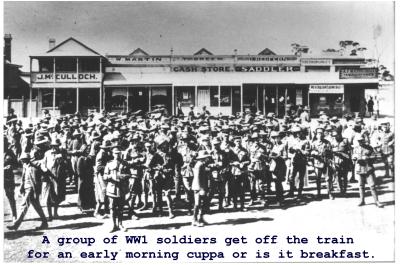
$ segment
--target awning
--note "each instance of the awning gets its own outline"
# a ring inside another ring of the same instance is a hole
[[[243,84],[348,84],[367,83],[371,84],[378,83],[378,79],[339,79],[339,72],[331,73],[296,72],[284,73],[275,72],[261,73],[252,73],[228,72],[216,73],[212,72],[202,73],[198,72],[192,73],[177,73],[173,72],[147,73],[128,73],[121,72],[117,73],[105,73],[104,86],[125,86],[163,84],[171,84],[174,86],[198,86],[202,85],[211,86],[239,86]]]

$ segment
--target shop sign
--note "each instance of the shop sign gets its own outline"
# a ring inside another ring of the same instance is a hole
[[[229,66],[185,66],[179,65],[181,66],[171,66],[171,70],[174,72],[232,72],[233,70],[233,68]]]
[[[240,55],[238,56],[237,57],[237,61],[244,62],[244,61],[255,62],[272,63],[276,64],[277,63],[285,63],[283,62],[290,63],[294,63],[298,62],[298,57],[294,55],[288,55],[284,56],[276,55],[257,55],[259,56],[248,55],[246,56]]]
[[[309,58],[303,58],[305,59],[301,59],[301,64],[304,65],[332,65],[332,59],[327,59]]]
[[[234,67],[230,66],[171,66],[171,70],[174,72],[291,72],[300,71],[300,66],[238,66]]]
[[[55,82],[99,82],[101,81],[101,77],[100,73],[78,73],[80,74],[74,73],[56,73],[55,76]],[[33,75],[33,82],[38,83],[43,83],[54,82],[54,74],[52,73],[38,73]]]
[[[378,73],[377,68],[361,68],[357,69],[340,69],[339,76],[340,79],[371,79],[378,78]]]
[[[334,84],[311,84],[309,88],[309,93],[312,94],[343,94],[344,92],[344,85]]]
[[[156,56],[107,56],[108,59],[111,63],[116,64],[157,64],[170,63],[170,59],[168,57]]]
[[[300,71],[300,67],[298,66],[237,66],[239,67],[235,67],[235,71],[238,72],[291,72]]]

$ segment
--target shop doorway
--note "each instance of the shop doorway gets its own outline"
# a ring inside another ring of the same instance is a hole
[[[56,107],[58,107],[60,111],[60,115],[71,114],[75,113],[76,111],[76,89],[74,88],[69,88],[67,89],[56,89]]]
[[[90,112],[97,112],[99,111],[100,97],[100,90],[98,89],[89,88],[85,88],[83,89],[79,89],[79,112],[83,115],[87,115],[89,111]]]
[[[241,93],[240,88],[239,86],[235,86],[233,87],[232,88],[232,115],[236,115],[239,112],[241,112]]]
[[[129,88],[128,89],[128,110],[134,112],[138,111],[139,110],[145,112],[149,111],[149,94],[148,88],[144,87],[131,87]]]
[[[257,110],[257,86],[252,84],[243,84],[243,110],[249,109],[251,112],[255,113]]]
[[[150,98],[151,106],[151,110],[153,110],[161,106],[164,106],[167,110],[168,114],[172,114],[172,86],[154,86],[150,88],[151,90],[151,100]]]

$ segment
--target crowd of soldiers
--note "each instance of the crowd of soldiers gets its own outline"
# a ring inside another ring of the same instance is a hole
[[[312,125],[307,106],[300,112],[277,119],[274,113],[264,115],[260,112],[253,113],[248,109],[236,115],[225,115],[212,116],[205,108],[199,113],[195,113],[192,107],[188,115],[168,116],[162,107],[148,113],[139,112],[129,113],[93,113],[84,118],[78,113],[53,118],[47,111],[37,123],[24,125],[12,112],[8,117],[4,130],[4,188],[11,208],[13,224],[7,227],[17,231],[31,203],[40,216],[41,224],[38,229],[48,228],[48,222],[58,217],[58,206],[65,200],[67,187],[73,187],[78,195],[77,205],[82,212],[93,210],[96,218],[110,218],[112,222],[111,232],[124,229],[123,218],[127,211],[128,219],[138,219],[142,211],[151,208],[154,215],[162,215],[165,201],[169,217],[174,218],[179,201],[184,211],[193,217],[192,226],[205,226],[204,214],[210,213],[210,207],[217,201],[218,211],[230,208],[240,211],[246,211],[248,207],[257,204],[266,207],[273,203],[283,207],[289,197],[302,201],[304,185],[308,180],[309,167],[315,174],[317,199],[327,198],[334,199],[337,194],[346,195],[349,181],[359,182],[360,207],[365,204],[365,185],[367,181],[376,206],[383,207],[377,196],[374,163],[378,157],[384,163],[387,177],[393,177],[394,134],[387,120],[379,121],[376,116],[370,117],[366,126],[364,119],[347,113],[341,121],[336,117],[328,117],[324,112],[320,113],[316,126]],[[19,191],[23,196],[21,209],[17,211],[14,191],[16,187],[14,171],[22,166],[22,179]],[[285,193],[283,184],[286,180],[289,188]],[[47,217],[41,206],[47,208]]]

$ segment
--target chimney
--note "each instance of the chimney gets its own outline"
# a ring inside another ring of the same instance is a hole
[[[11,61],[11,41],[12,39],[11,34],[5,34],[4,37],[4,59],[9,61],[10,63]]]
[[[49,50],[54,48],[55,46],[56,40],[54,38],[50,38],[49,41]]]

